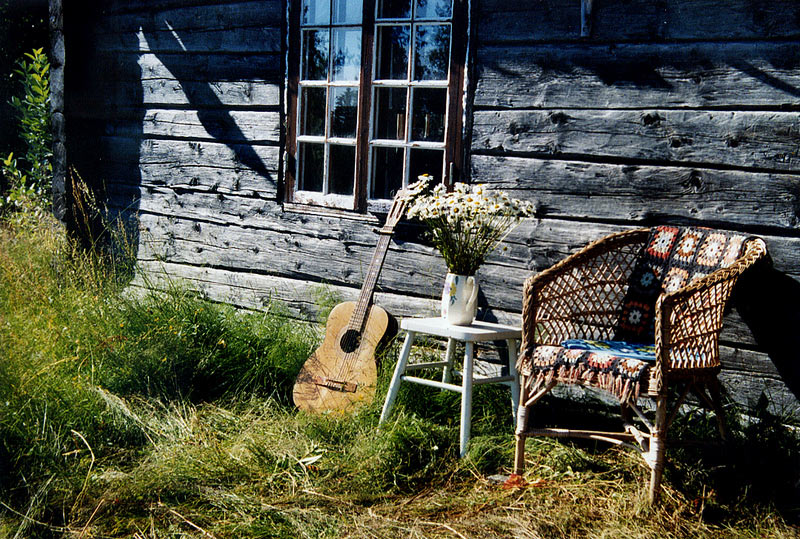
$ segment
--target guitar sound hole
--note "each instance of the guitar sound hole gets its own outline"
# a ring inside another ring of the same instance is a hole
[[[342,335],[340,343],[341,350],[345,353],[351,353],[357,350],[360,346],[361,336],[359,332],[351,329],[347,331]]]

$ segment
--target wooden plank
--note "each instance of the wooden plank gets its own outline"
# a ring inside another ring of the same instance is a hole
[[[261,230],[214,223],[193,221],[177,215],[171,218],[141,212],[142,240],[139,244],[139,258],[143,260],[157,260],[198,266],[205,265],[222,269],[272,274],[300,280],[312,280],[346,286],[360,287],[365,275],[375,246],[374,242],[368,245],[312,235],[309,224],[292,234],[266,234]],[[406,250],[399,256],[392,246],[378,288],[419,297],[436,298],[440,293],[445,271],[439,259],[431,252]]]
[[[501,0],[489,0],[478,3],[477,33],[482,43],[546,42],[555,41],[577,41],[581,39],[581,10],[579,1],[566,3],[562,0],[538,0],[534,2],[509,2]],[[595,40],[615,40],[651,39],[661,37],[664,23],[662,3],[649,0],[627,0],[624,6],[617,0],[605,0],[594,4],[591,38]]]
[[[262,146],[250,144],[227,144],[211,142],[198,142],[117,137],[101,137],[95,153],[104,156],[111,163],[116,163],[122,170],[122,178],[130,178],[132,170],[128,167],[137,167],[145,165],[165,165],[170,166],[190,163],[194,166],[240,170],[250,169],[255,173],[276,185],[280,153],[277,146]],[[109,180],[115,176],[111,165],[107,170]]]
[[[156,287],[178,279],[185,279],[211,299],[250,309],[263,309],[273,301],[278,301],[286,305],[295,316],[309,320],[318,320],[320,313],[316,299],[321,295],[332,295],[344,301],[358,300],[359,288],[338,286],[325,283],[292,279],[278,276],[237,272],[205,267],[199,267],[161,262],[142,262],[141,269],[146,273],[137,277],[135,285]],[[407,296],[378,291],[375,295],[375,303],[383,307],[397,317],[437,315],[438,301],[420,298],[410,301]],[[514,317],[508,317],[509,323],[513,323]]]
[[[645,226],[655,223],[678,222],[717,226],[756,227],[760,226],[784,229],[794,233],[800,229],[800,194],[797,175],[790,175],[669,166],[633,166],[550,159],[473,155],[471,161],[473,178],[495,188],[506,190],[518,197],[536,200],[540,215],[550,217],[624,221]]]
[[[67,173],[68,167],[66,149],[65,98],[64,91],[65,73],[64,69],[65,59],[65,47],[62,0],[50,0],[48,8],[49,12],[50,45],[48,53],[51,62],[49,75],[50,89],[50,101],[52,140],[52,211],[57,219],[64,221],[67,215]]]
[[[251,107],[281,107],[283,77],[279,71],[281,61],[279,55],[249,55],[245,56],[152,54],[140,55],[121,54],[117,58],[107,54],[98,56],[97,70],[92,72],[92,78],[103,72],[103,78],[94,78],[81,92],[73,91],[69,97],[68,104],[71,117],[86,118],[114,118],[116,114],[129,115],[131,111],[144,107],[181,107],[192,106],[196,108]],[[98,107],[97,102],[103,102],[108,106]]]
[[[218,29],[162,30],[147,28],[121,33],[100,34],[95,37],[96,45],[101,51],[122,53],[139,52],[172,53],[223,53],[227,54],[246,53],[278,53],[282,50],[283,39],[280,26],[257,26]]]
[[[720,378],[724,391],[734,402],[745,410],[755,410],[760,400],[765,397],[768,411],[779,416],[795,419],[800,418],[800,404],[798,404],[798,397],[789,389],[784,381],[745,373],[734,372],[723,370],[720,374]]]
[[[517,230],[530,248],[530,261],[528,268],[532,271],[541,271],[548,268],[560,260],[584,247],[590,242],[601,238],[609,234],[641,226],[552,219],[538,219],[527,223]],[[775,269],[780,272],[790,275],[796,280],[800,274],[800,239],[796,236],[782,236],[753,232],[766,241]]]
[[[155,7],[151,3],[140,7],[141,11],[106,15],[93,30],[98,33],[109,33],[136,32],[141,28],[166,31],[171,30],[179,31],[186,30],[220,30],[245,26],[279,27],[284,17],[282,2],[277,0],[240,1],[225,3],[217,1],[213,4],[199,5],[191,5],[182,2],[180,7],[165,7],[166,3],[162,1]]]
[[[682,111],[653,109],[646,111],[612,110],[567,110],[477,111],[474,116],[472,151],[543,153],[553,155],[565,154],[600,159],[604,158],[640,160],[671,164],[680,163],[723,165],[751,168],[800,171],[800,112],[754,111]]]
[[[281,114],[275,111],[202,110],[198,111],[172,110],[141,110],[143,117],[133,120],[109,122],[106,126],[106,134],[112,136],[137,137],[153,137],[232,142],[239,143],[280,143]]]
[[[182,81],[166,80],[143,80],[140,86],[127,84],[103,83],[98,86],[98,93],[107,96],[102,102],[108,107],[140,105],[150,108],[187,107],[201,108],[205,107],[218,108],[225,106],[246,107],[276,106],[280,103],[281,89],[279,85],[265,82]],[[74,96],[69,100],[70,117],[81,119],[97,117],[101,118],[109,116],[107,112],[102,112],[97,109],[98,101],[90,96]]]
[[[280,60],[278,55],[237,57],[226,55],[218,58],[213,55],[197,55],[145,54],[140,57],[133,55],[123,55],[110,61],[109,55],[102,56],[93,75],[106,69],[108,75],[86,84],[86,91],[73,91],[68,102],[71,117],[108,117],[119,108],[129,109],[143,106],[217,108],[232,106],[243,107],[279,107],[281,103],[283,79],[279,72]],[[106,103],[106,107],[97,107],[98,102]]]
[[[199,82],[205,81],[250,82],[266,81],[281,84],[283,77],[281,70],[281,59],[279,54],[247,54],[243,55],[225,54],[141,53],[106,53],[99,51],[95,59],[97,72],[104,74],[103,79],[110,79],[117,83],[128,82],[138,82],[142,80],[187,80]],[[180,73],[175,73],[167,66],[177,66]]]
[[[612,108],[616,109],[720,107],[740,108],[755,107],[800,106],[800,49],[796,42],[702,43],[591,45],[561,44],[555,45],[485,46],[477,49],[476,107],[523,108]]]
[[[666,3],[666,39],[732,39],[797,38],[800,34],[800,4],[793,0],[774,0],[755,2],[744,0],[672,0]]]
[[[234,194],[254,198],[269,198],[274,200],[277,194],[277,187],[274,181],[265,180],[264,176],[251,169],[238,166],[234,163],[220,163],[216,165],[205,165],[185,164],[179,162],[144,164],[139,167],[127,166],[105,160],[98,165],[98,175],[105,179],[109,190],[119,189],[122,195],[126,189],[138,187],[146,189],[152,187],[166,187],[180,193],[189,191],[211,193]],[[277,170],[273,170],[272,174],[277,174]]]
[[[730,40],[776,38],[797,38],[800,34],[800,4],[793,0],[779,0],[768,2],[752,2],[748,0],[671,0],[667,2],[654,2],[650,0],[605,0],[594,5],[591,39],[595,41],[684,40]],[[577,2],[566,4],[561,0],[539,0],[535,2],[508,2],[504,0],[481,1],[478,6],[477,31],[482,43],[496,43],[579,40],[580,36],[580,10]]]

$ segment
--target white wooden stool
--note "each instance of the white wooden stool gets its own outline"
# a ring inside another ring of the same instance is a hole
[[[470,326],[459,326],[448,324],[441,316],[432,318],[411,318],[402,320],[400,326],[407,333],[402,350],[393,375],[380,418],[380,423],[384,422],[392,410],[401,382],[405,381],[461,393],[460,456],[465,456],[470,434],[472,398],[472,388],[474,384],[504,383],[511,388],[512,416],[515,421],[519,398],[519,380],[515,365],[517,353],[517,342],[521,337],[521,328],[475,320]],[[503,376],[474,377],[474,342],[506,340],[508,347],[508,374]],[[418,334],[437,336],[448,339],[444,361],[408,364],[411,348]],[[465,342],[465,351],[461,385],[451,384],[454,351],[457,342]],[[413,376],[405,375],[408,371],[442,367],[443,373],[441,382]]]

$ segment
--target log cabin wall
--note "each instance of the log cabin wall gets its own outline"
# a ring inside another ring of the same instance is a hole
[[[471,150],[471,179],[509,189],[540,204],[539,220],[517,233],[530,249],[530,271],[542,270],[596,237],[625,228],[670,223],[718,227],[764,236],[776,266],[766,279],[752,279],[740,286],[741,315],[734,310],[727,319],[722,346],[724,385],[737,399],[754,405],[764,393],[777,409],[796,414],[800,371],[797,333],[800,266],[800,204],[800,3],[794,1],[706,0],[593,0],[587,35],[581,36],[581,1],[553,0],[520,2],[483,0],[477,5]]]
[[[479,273],[484,318],[518,322],[523,279],[602,235],[622,229],[664,223],[697,224],[750,232],[766,238],[775,262],[772,278],[754,283],[743,296],[744,316],[733,311],[723,333],[724,382],[737,401],[753,406],[764,393],[776,409],[796,413],[800,369],[790,347],[800,348],[799,312],[800,216],[800,4],[794,1],[710,0],[594,0],[585,37],[581,37],[581,0],[472,0],[465,143],[469,181],[491,184],[538,203],[539,215],[513,232],[507,253],[495,254]],[[261,309],[277,298],[300,318],[316,318],[317,293],[325,287],[345,299],[356,299],[375,245],[375,215],[347,218],[316,212],[287,211],[282,204],[286,58],[286,0],[113,0],[97,3],[91,11],[72,3],[64,6],[67,157],[87,183],[104,192],[110,207],[128,216],[138,260],[153,283],[167,276],[187,280],[210,298]],[[380,278],[376,301],[397,316],[434,314],[445,271],[442,259],[419,239],[419,226],[399,226]]]

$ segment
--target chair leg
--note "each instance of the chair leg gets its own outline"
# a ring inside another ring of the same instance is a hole
[[[525,464],[524,454],[526,437],[524,433],[527,427],[527,415],[528,411],[524,404],[528,397],[528,382],[527,377],[523,376],[520,379],[520,392],[517,411],[516,428],[516,440],[514,469],[513,474],[520,475],[524,474]]]
[[[620,403],[620,414],[622,421],[624,425],[631,424],[633,423],[633,414],[630,405],[625,403]]]
[[[658,396],[656,404],[656,410],[655,425],[651,433],[650,446],[646,458],[647,462],[651,469],[651,476],[649,488],[649,500],[651,504],[656,502],[658,499],[664,466],[667,413],[667,396]]]
[[[722,441],[727,441],[727,429],[725,425],[725,413],[722,405],[721,390],[719,379],[715,378],[707,383],[708,390],[711,396],[712,405],[716,415],[719,430]]]

